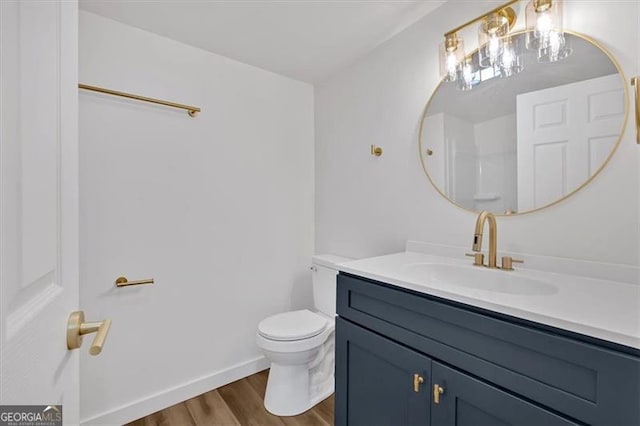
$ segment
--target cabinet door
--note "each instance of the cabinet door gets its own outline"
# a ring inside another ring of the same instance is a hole
[[[336,426],[375,426],[428,425],[430,413],[430,359],[401,345],[342,319],[336,318]],[[414,383],[416,376],[422,380]]]
[[[522,425],[539,426],[574,425],[578,424],[519,398],[463,373],[445,366],[434,361],[432,365],[432,426],[493,426]],[[442,387],[442,392],[436,404],[434,395],[436,386]]]

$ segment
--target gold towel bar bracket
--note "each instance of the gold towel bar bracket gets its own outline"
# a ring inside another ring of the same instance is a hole
[[[631,79],[631,83],[635,88],[634,92],[635,94],[635,112],[636,134],[636,140],[637,144],[640,144],[640,76],[636,76]]]
[[[85,84],[78,84],[79,89],[97,92],[110,95],[117,96],[140,101],[161,105],[169,107],[187,110],[187,112],[190,117],[195,117],[202,110],[198,107],[193,106],[147,97],[133,94],[89,85]]]

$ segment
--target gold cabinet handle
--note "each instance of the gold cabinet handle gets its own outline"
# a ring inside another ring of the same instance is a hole
[[[383,151],[381,147],[373,145],[371,145],[371,154],[377,157],[380,157],[383,153]]]
[[[444,388],[437,384],[434,384],[433,389],[433,400],[435,404],[439,404],[440,402],[440,397],[443,393],[444,395]]]
[[[121,287],[137,285],[150,284],[154,284],[154,280],[153,278],[134,281],[129,281],[126,277],[122,276],[121,276],[116,279],[115,283],[117,287]]]
[[[81,347],[84,334],[97,333],[89,349],[89,353],[94,356],[100,354],[107,337],[111,324],[111,320],[107,319],[102,321],[92,322],[85,322],[84,311],[74,311],[69,317],[67,327],[67,347],[70,351]]]
[[[631,79],[631,83],[635,88],[635,110],[636,132],[636,142],[640,145],[640,77],[634,77]]]
[[[420,391],[420,386],[423,382],[424,384],[424,378],[418,374],[414,374],[413,381],[413,388],[416,393]]]

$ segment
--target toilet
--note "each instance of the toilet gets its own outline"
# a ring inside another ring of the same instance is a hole
[[[265,407],[270,413],[280,416],[293,416],[304,412],[334,393],[334,336],[336,305],[336,286],[337,264],[353,259],[331,255],[317,255],[312,258],[312,275],[314,311],[305,309],[277,314],[269,317],[259,323],[256,338],[257,345],[271,363],[264,402]]]

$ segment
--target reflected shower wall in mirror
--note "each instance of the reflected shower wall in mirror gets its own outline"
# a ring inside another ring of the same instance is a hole
[[[506,77],[492,68],[474,68],[471,90],[460,90],[456,84],[443,82],[437,88],[426,107],[420,131],[420,155],[427,176],[441,194],[459,206],[472,211],[488,210],[496,214],[527,213],[555,203],[580,189],[605,166],[618,144],[627,116],[627,91],[622,73],[610,54],[590,40],[580,35],[566,33],[566,39],[573,53],[566,58],[552,63],[538,61],[534,51],[523,54],[523,68],[520,73]],[[526,32],[511,36],[524,40]],[[473,63],[477,63],[477,52],[471,56]]]

